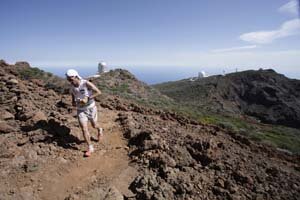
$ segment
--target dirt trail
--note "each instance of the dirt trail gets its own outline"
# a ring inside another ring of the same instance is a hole
[[[47,200],[66,199],[95,199],[93,198],[103,199],[109,188],[114,187],[123,195],[128,196],[132,195],[128,188],[129,185],[133,180],[137,173],[135,169],[129,165],[129,159],[127,153],[127,146],[122,133],[118,124],[115,120],[117,117],[117,113],[109,110],[103,109],[100,113],[100,122],[106,134],[101,142],[93,142],[96,150],[92,156],[88,158],[83,158],[83,152],[86,148],[85,144],[78,145],[79,150],[72,150],[71,152],[76,153],[76,156],[71,160],[64,159],[63,157],[58,157],[56,161],[48,164],[38,171],[31,173],[24,177],[22,177],[28,180],[18,184],[13,182],[12,184],[20,185],[18,189],[16,199],[43,199]],[[91,135],[96,135],[94,130],[90,127]]]

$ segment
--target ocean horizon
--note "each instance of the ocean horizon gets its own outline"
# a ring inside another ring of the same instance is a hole
[[[109,70],[118,69],[123,69],[127,70],[134,75],[137,79],[150,85],[153,84],[161,83],[171,81],[175,81],[192,77],[197,77],[199,72],[204,71],[199,69],[199,71],[195,70],[191,70],[179,69],[175,66],[173,70],[172,67],[159,67],[159,69],[154,69],[151,67],[148,69],[136,67],[112,67],[107,69],[109,72]],[[87,66],[89,67],[38,67],[38,68],[47,72],[51,72],[53,74],[63,78],[65,77],[65,72],[69,69],[73,69],[77,70],[81,77],[88,77],[96,74],[98,69],[97,67],[93,67]],[[214,74],[208,74],[211,75],[216,75]]]
[[[158,66],[152,67],[147,67],[126,66],[122,67],[108,67],[107,70],[119,69],[123,69],[127,70],[134,75],[137,79],[150,85],[155,84],[171,81],[176,81],[193,77],[197,77],[199,72],[204,71],[208,76],[226,74],[235,72],[239,71],[252,70],[250,69],[243,69],[239,70],[238,68],[234,68],[228,69],[218,67],[205,69],[205,67],[181,67],[175,66],[177,67],[166,66],[156,67]],[[98,68],[89,66],[71,67],[61,66],[63,67],[52,67],[40,66],[39,69],[46,71],[63,78],[65,77],[65,72],[69,69],[73,69],[77,70],[79,74],[83,77],[88,77],[97,74]],[[274,69],[278,73],[283,74],[289,78],[296,79],[300,79],[300,72],[295,72],[293,71],[289,72],[287,71],[283,72],[275,68],[262,68],[265,69]],[[257,70],[260,68],[253,68],[253,70]]]

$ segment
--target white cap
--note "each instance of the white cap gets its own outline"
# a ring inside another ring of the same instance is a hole
[[[66,73],[65,75],[68,77],[79,77],[77,78],[82,79],[79,75],[77,71],[73,69],[69,69]]]

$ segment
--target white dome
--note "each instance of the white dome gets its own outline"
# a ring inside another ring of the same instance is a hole
[[[98,72],[99,74],[107,72],[107,64],[104,62],[102,61],[98,63]]]
[[[198,73],[198,78],[203,78],[208,77],[208,76],[205,71],[202,71]]]
[[[104,62],[99,62],[98,66],[99,65],[100,66],[104,66],[108,65]]]

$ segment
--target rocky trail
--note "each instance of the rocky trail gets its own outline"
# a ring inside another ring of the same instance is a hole
[[[71,150],[73,155],[68,158],[64,156],[65,152],[57,152],[54,158],[48,161],[41,166],[28,166],[27,172],[13,177],[2,177],[1,191],[9,191],[10,194],[0,197],[0,199],[66,199],[93,199],[97,197],[101,199],[122,199],[123,195],[132,196],[132,192],[128,190],[128,187],[135,177],[137,173],[135,169],[129,165],[128,149],[119,126],[115,121],[117,117],[116,112],[102,109],[100,115],[100,121],[105,131],[105,137],[99,143],[94,142],[96,150],[94,154],[88,158],[83,158],[83,152],[86,148],[84,144],[74,145],[78,150],[75,149]],[[71,133],[79,137],[82,133],[77,130]],[[96,135],[96,133],[90,126],[91,135]]]

